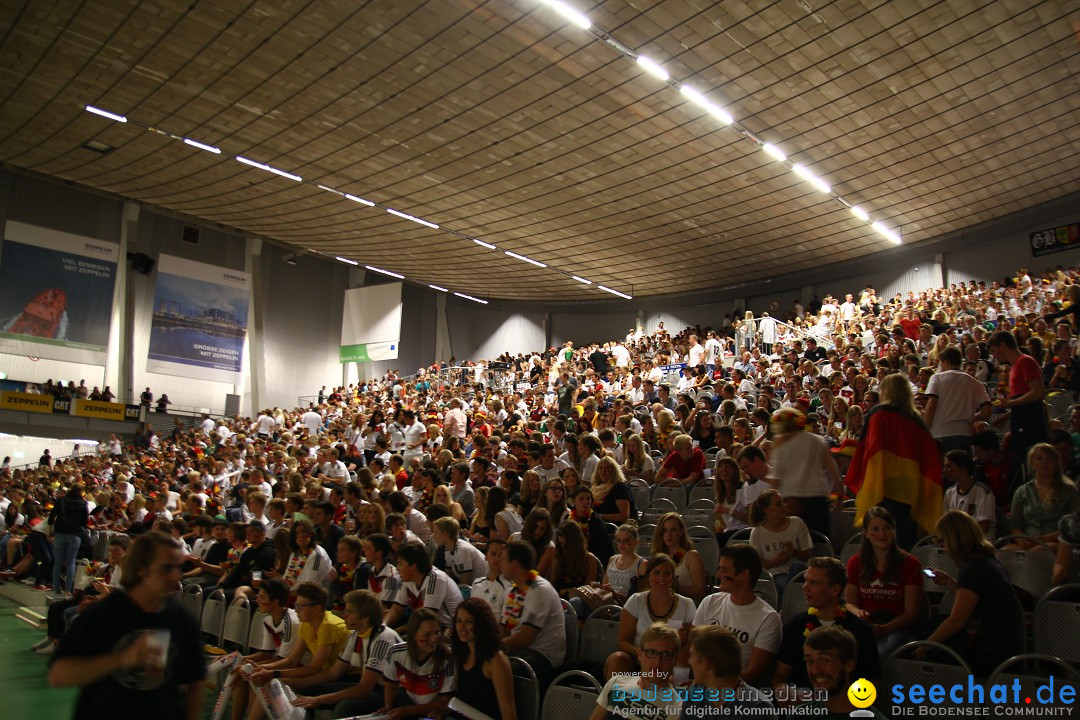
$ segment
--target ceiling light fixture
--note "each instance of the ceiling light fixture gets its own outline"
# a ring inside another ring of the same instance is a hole
[[[350,200],[364,205],[370,207],[374,207],[375,203],[359,197],[348,193],[344,193],[344,197]]]
[[[247,165],[254,167],[297,182],[303,181],[300,176],[275,168],[271,166],[248,159],[241,156],[235,156],[235,160]]]
[[[576,275],[571,275],[571,278],[583,284],[592,285],[592,281],[586,279]]]
[[[549,267],[543,263],[524,256],[510,251],[504,251],[505,254],[516,259],[526,262],[538,267],[544,268]]]
[[[335,256],[335,259],[341,262],[354,266],[358,266],[359,264],[358,262],[344,257],[339,256]]]
[[[895,244],[902,244],[902,239],[898,234],[878,221],[874,221],[871,226],[874,230]]]
[[[670,78],[669,73],[655,61],[643,55],[639,55],[636,60],[637,64],[649,73],[663,82],[667,82]]]
[[[632,296],[623,293],[613,289],[607,287],[603,285],[597,285],[598,289],[618,296],[625,299],[629,300],[633,299]]]
[[[335,189],[319,184],[315,186],[320,189],[340,196],[344,196],[344,193]]]
[[[573,8],[561,0],[543,0],[546,4],[572,23],[584,30],[589,30],[592,25],[591,21],[582,13]]]
[[[690,86],[684,85],[680,85],[680,93],[694,104],[707,111],[726,125],[731,125],[734,121],[733,116],[714,104],[707,100],[703,94]]]
[[[374,272],[382,274],[399,279],[405,279],[405,276],[394,272],[376,267],[375,266],[365,265],[364,267],[368,270]]]
[[[762,150],[779,162],[786,162],[787,156],[777,147],[769,143],[764,143],[761,147]]]
[[[444,293],[448,292],[448,289],[433,284],[429,284],[430,288]]]
[[[812,185],[821,192],[827,194],[831,194],[831,187],[823,180],[814,174],[807,168],[797,163],[792,165],[792,171],[804,180]]]
[[[127,119],[125,116],[116,114],[96,107],[91,105],[86,105],[85,110],[91,113],[122,123],[126,123]]]
[[[202,143],[188,138],[184,138],[184,143],[193,147],[216,154],[221,154],[221,150],[219,148]]]
[[[453,292],[454,295],[474,302],[486,305],[488,304],[488,301],[479,299],[475,297],[465,294],[457,292]]]
[[[497,249],[495,245],[473,238],[473,242],[478,245],[490,250],[495,250]]]
[[[868,213],[858,206],[850,206],[850,212],[861,221],[865,222],[869,222],[869,217]]]
[[[434,229],[439,229],[439,225],[435,224],[414,216],[389,208],[385,210],[390,214],[425,226]]]

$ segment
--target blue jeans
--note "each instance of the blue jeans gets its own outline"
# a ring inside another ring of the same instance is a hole
[[[54,561],[52,571],[53,588],[55,592],[72,592],[75,575],[75,562],[82,540],[80,535],[61,533],[55,533],[54,538]],[[63,574],[63,586],[61,586],[61,578]]]
[[[33,557],[36,563],[35,579],[37,585],[44,585],[50,576],[54,565],[53,547],[44,533],[30,531],[27,535]]]

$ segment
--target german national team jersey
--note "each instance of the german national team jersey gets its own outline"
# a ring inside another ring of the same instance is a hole
[[[438,696],[452,694],[456,688],[456,678],[454,674],[454,661],[449,657],[437,669],[434,656],[430,657],[418,666],[409,655],[407,643],[403,642],[393,647],[390,651],[383,674],[385,680],[389,683],[397,683],[405,690],[414,704],[419,705],[431,702]]]
[[[385,626],[381,626],[370,631],[366,637],[362,637],[358,632],[354,631],[346,641],[344,649],[338,659],[350,665],[350,671],[361,672],[365,670],[372,670],[382,674],[385,667],[385,662],[391,649],[402,642],[402,638],[392,629]]]
[[[401,580],[399,572],[393,564],[388,562],[381,570],[368,576],[367,587],[378,596],[385,606],[389,607],[395,600],[401,587]]]
[[[272,617],[267,615],[263,618],[262,625],[263,636],[258,648],[264,652],[274,653],[277,658],[286,658],[292,651],[299,636],[299,628],[300,622],[294,609],[286,609],[280,623],[274,624]]]
[[[460,589],[454,581],[442,571],[432,567],[429,574],[417,584],[411,581],[403,583],[394,601],[396,604],[408,607],[413,610],[424,608],[432,609],[438,614],[440,625],[444,628],[449,627],[457,607],[462,601]]]

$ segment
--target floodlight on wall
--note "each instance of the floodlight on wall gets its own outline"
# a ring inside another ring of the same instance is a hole
[[[291,253],[283,257],[283,263],[293,266],[295,266],[299,263],[297,261],[300,253]]]

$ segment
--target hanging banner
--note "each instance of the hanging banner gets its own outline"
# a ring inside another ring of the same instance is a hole
[[[66,415],[71,413],[71,400],[56,398],[51,395],[36,394],[7,391],[2,391],[0,395],[0,409],[47,414],[59,414]]]
[[[1076,223],[1055,228],[1042,230],[1028,234],[1033,258],[1080,247],[1080,224]]]
[[[8,220],[4,229],[4,240],[0,254],[0,352],[101,366],[105,364],[110,325],[119,248],[116,244]]]
[[[344,297],[344,306],[341,343],[339,350],[339,359],[341,363],[397,359],[398,355],[402,316],[402,283],[388,283],[372,286],[347,290]]]
[[[165,255],[161,255],[158,260],[147,366],[147,371],[189,378],[235,384],[241,384],[250,291],[250,274]]]

